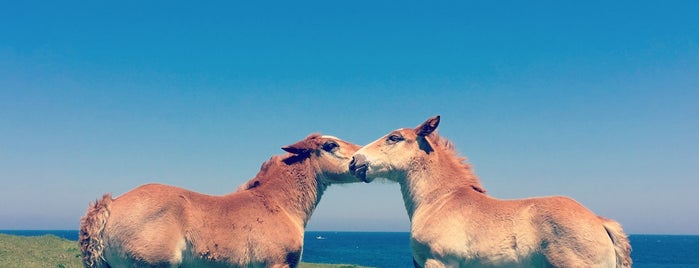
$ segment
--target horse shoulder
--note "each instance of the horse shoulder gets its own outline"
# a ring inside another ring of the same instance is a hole
[[[460,191],[456,190],[437,199],[432,203],[420,206],[415,212],[411,220],[411,246],[418,262],[423,263],[426,259],[439,258],[456,255],[463,256],[472,255],[472,249],[470,246],[478,234],[477,230],[483,226],[477,226],[479,222],[479,218],[484,216],[474,210],[476,206],[471,206],[475,202],[482,202],[477,200],[473,200],[470,196],[469,190]]]

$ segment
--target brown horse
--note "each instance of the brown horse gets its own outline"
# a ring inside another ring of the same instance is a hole
[[[441,117],[437,116],[429,119],[415,129],[405,128],[396,130],[356,151],[350,166],[350,172],[367,182],[379,177],[395,181],[400,184],[407,212],[411,221],[411,245],[415,267],[616,267],[631,267],[630,244],[619,223],[598,216],[572,199],[560,196],[532,198],[516,200],[501,200],[488,196],[469,164],[464,163],[465,159],[458,156],[451,143],[434,132]]]
[[[274,156],[263,164],[258,174],[235,192],[222,196],[211,196],[171,186],[156,184],[147,184],[132,190],[115,199],[108,194],[91,205],[81,220],[80,239],[84,267],[296,267],[300,260],[305,226],[324,191],[330,184],[360,182],[357,178],[349,174],[348,165],[351,155],[360,147],[333,137],[314,134],[295,144],[281,148],[290,153],[282,156]]]

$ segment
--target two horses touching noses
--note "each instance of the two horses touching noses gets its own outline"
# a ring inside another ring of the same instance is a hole
[[[361,178],[364,182],[370,182],[376,178],[384,178],[399,183],[408,215],[411,221],[411,246],[414,266],[431,268],[444,267],[630,267],[632,262],[630,256],[631,246],[619,223],[596,215],[572,199],[560,196],[507,200],[499,200],[488,195],[470,166],[463,158],[458,156],[452,144],[435,132],[441,117],[435,116],[417,127],[397,129],[363,147],[355,153],[350,164],[350,172]]]
[[[219,196],[207,195],[168,185],[149,184],[138,187],[114,199],[108,194],[91,204],[81,221],[79,242],[85,267],[255,267],[294,268],[300,263],[305,227],[326,188],[335,183],[370,182],[377,178],[385,178],[399,183],[411,225],[411,245],[414,267],[631,267],[629,240],[617,222],[597,216],[574,200],[564,197],[548,197],[513,200],[500,200],[489,196],[465,159],[458,156],[451,143],[435,133],[441,117],[435,116],[416,128],[398,129],[363,147],[333,137],[314,134],[294,144],[282,148],[288,154],[274,156],[263,164],[257,175],[230,194]]]
[[[296,267],[300,260],[305,226],[328,184],[358,182],[357,178],[349,174],[348,165],[352,154],[360,147],[333,137],[314,134],[301,141],[283,148],[289,154],[273,157],[264,163],[256,176],[233,192],[223,196],[210,196],[171,186],[156,184],[147,184],[134,189],[114,199],[108,194],[92,204],[81,221],[79,240],[84,267]]]

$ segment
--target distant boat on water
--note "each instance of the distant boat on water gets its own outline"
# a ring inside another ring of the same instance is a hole
[[[316,236],[317,241],[318,240],[322,240],[327,239],[325,237],[321,236]]]

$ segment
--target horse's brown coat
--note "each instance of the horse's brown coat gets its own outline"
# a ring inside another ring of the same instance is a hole
[[[415,267],[631,267],[630,242],[617,222],[600,217],[570,198],[558,196],[510,200],[500,200],[487,195],[479,179],[465,160],[457,155],[451,143],[434,132],[439,122],[439,116],[429,119],[415,129],[398,129],[363,147],[355,153],[349,170],[367,182],[379,177],[395,181],[400,184],[407,212],[411,220],[411,244]]]
[[[360,147],[330,136],[311,135],[298,143],[282,148],[291,154],[273,157],[263,164],[259,173],[235,192],[222,196],[211,196],[172,186],[157,184],[147,184],[134,189],[115,199],[108,195],[92,204],[81,221],[80,242],[85,267],[131,267],[135,266],[180,267],[296,267],[302,252],[304,229],[323,192],[330,183],[358,182],[357,178],[350,175],[347,168],[350,156]]]

